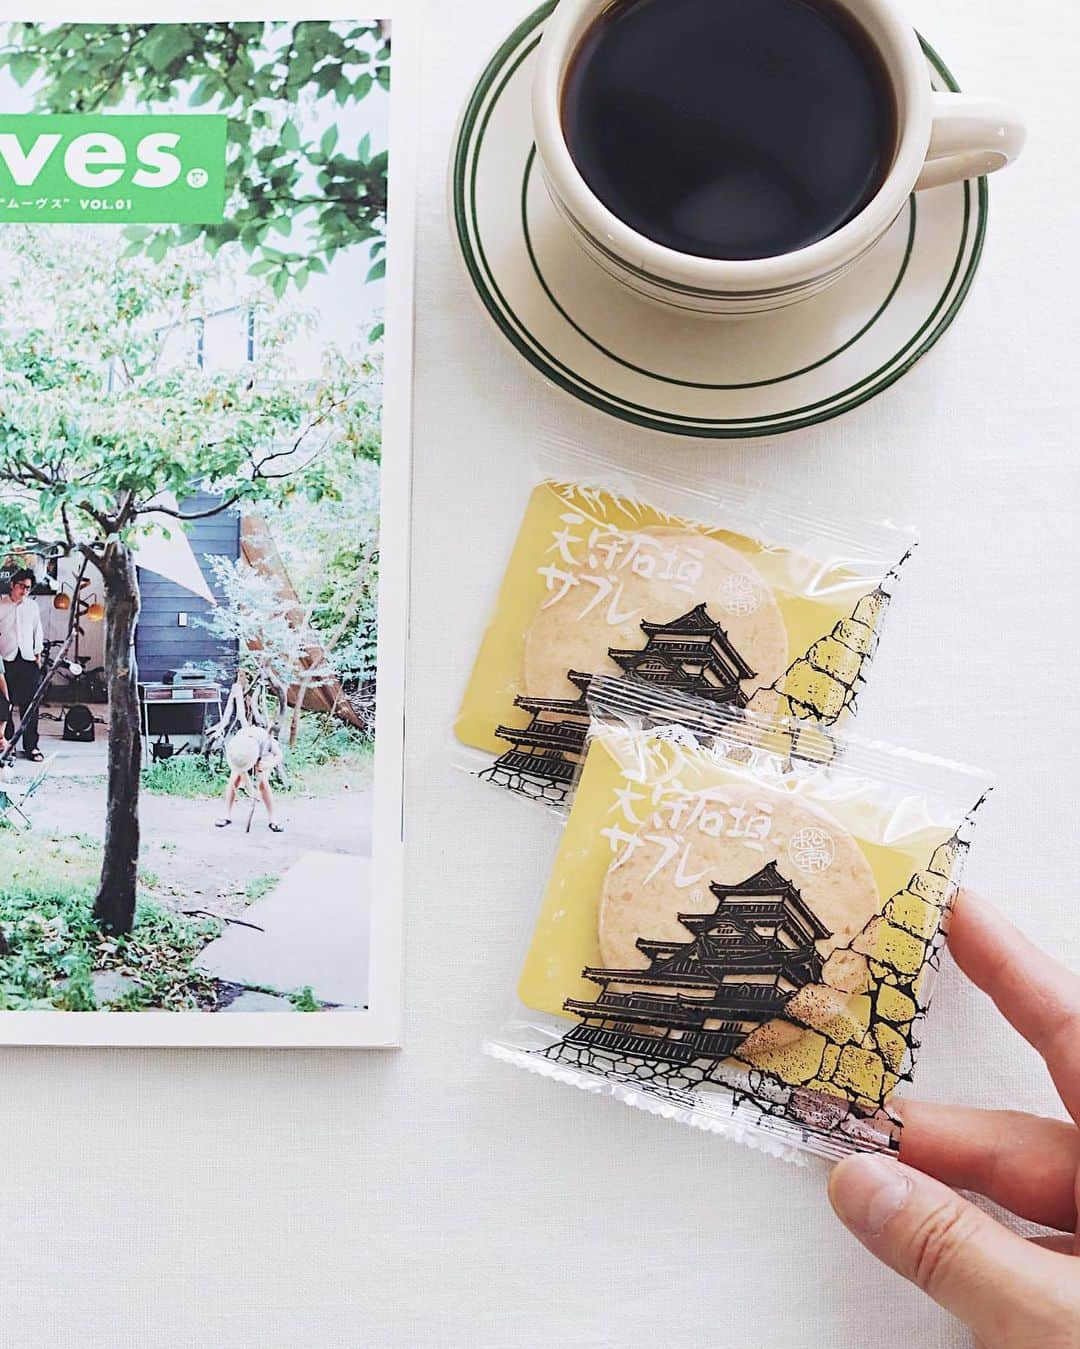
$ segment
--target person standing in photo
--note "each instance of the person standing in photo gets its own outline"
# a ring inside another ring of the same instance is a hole
[[[284,828],[275,818],[275,806],[270,780],[272,772],[285,761],[277,738],[270,730],[250,724],[241,728],[230,740],[225,751],[230,770],[230,776],[225,791],[225,814],[214,822],[219,829],[230,826],[238,791],[242,785],[252,798],[254,808],[252,782],[267,811],[269,831],[276,833],[284,833]]]
[[[7,595],[0,597],[0,658],[3,662],[6,717],[5,737],[9,742],[14,735],[13,710],[19,708],[22,737],[21,749],[24,757],[34,762],[42,762],[43,756],[38,746],[38,712],[35,706],[27,713],[40,681],[44,638],[39,608],[29,597],[35,581],[34,574],[26,568],[15,571],[10,580]]]

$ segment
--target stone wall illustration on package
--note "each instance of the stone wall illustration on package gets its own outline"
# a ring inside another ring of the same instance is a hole
[[[736,884],[712,883],[718,907],[712,914],[678,915],[690,938],[684,943],[637,941],[651,965],[645,970],[585,969],[584,975],[603,989],[592,1003],[569,999],[565,1006],[580,1022],[555,1044],[537,1052],[548,1059],[688,1109],[708,1111],[710,1094],[726,1090],[730,1112],[784,1136],[815,1140],[815,1150],[829,1154],[831,1137],[839,1155],[853,1144],[865,1150],[893,1151],[899,1148],[900,1122],[887,1104],[898,1083],[910,1080],[919,1045],[917,1034],[946,938],[948,912],[968,846],[958,833],[945,842],[849,943],[822,959],[815,946],[829,934],[774,862]]]
[[[872,660],[879,641],[885,613],[892,597],[890,586],[911,554],[910,548],[889,571],[877,587],[861,597],[848,616],[837,621],[829,634],[815,641],[804,654],[793,661],[783,676],[767,689],[760,690],[750,699],[750,709],[771,715],[828,726],[834,725],[846,713],[855,714],[858,690],[866,679],[867,667]],[[809,757],[821,757],[813,751]]]
[[[890,595],[882,586],[860,598],[849,616],[837,621],[829,634],[815,641],[805,654],[794,661],[782,677],[769,688],[760,690],[749,702],[750,709],[771,715],[828,725],[835,724],[845,712],[854,712],[858,690],[866,677],[866,667],[873,658]]]

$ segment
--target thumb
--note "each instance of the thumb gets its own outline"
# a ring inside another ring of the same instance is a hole
[[[986,1346],[1016,1346],[1050,1342],[1039,1336],[1077,1324],[1080,1313],[1080,1267],[1072,1258],[1036,1247],[1007,1229],[941,1183],[894,1160],[876,1154],[847,1157],[831,1173],[828,1196],[838,1217],[878,1259],[912,1282],[969,1326]]]

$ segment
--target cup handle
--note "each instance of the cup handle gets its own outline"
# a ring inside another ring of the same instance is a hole
[[[1020,154],[1026,138],[1026,130],[1022,119],[1009,105],[1000,100],[961,93],[935,91],[933,95],[932,128],[926,162],[915,185],[917,191],[987,174],[1006,166]]]

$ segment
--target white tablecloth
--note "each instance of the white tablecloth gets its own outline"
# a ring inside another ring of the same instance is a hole
[[[487,324],[455,263],[445,217],[445,168],[452,126],[472,75],[523,10],[482,0],[430,5],[426,38],[419,232],[414,562],[408,753],[407,1048],[403,1053],[4,1051],[0,1346],[335,1349],[600,1349],[811,1349],[935,1349],[967,1343],[954,1323],[865,1255],[830,1216],[820,1177],[480,1058],[478,1042],[507,1009],[526,930],[557,835],[551,821],[451,769],[449,725],[521,504],[535,427],[547,421],[643,460],[662,459],[724,478],[774,478],[860,514],[888,514],[920,524],[924,545],[903,576],[860,730],[988,765],[1001,784],[981,820],[968,879],[995,896],[1041,942],[1079,969],[1076,637],[1080,472],[1073,422],[1078,327],[1075,71],[1080,15],[1057,0],[918,0],[911,15],[969,89],[1008,94],[1030,114],[1030,145],[1021,163],[994,184],[983,269],[954,328],[922,364],[882,397],[839,421],[763,444],[679,444],[610,423],[543,385]],[[918,1077],[921,1094],[979,1104],[1055,1109],[1042,1065],[953,970],[943,979]]]

